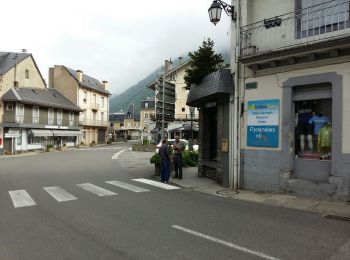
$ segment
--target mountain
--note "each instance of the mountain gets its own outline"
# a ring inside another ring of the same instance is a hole
[[[136,84],[129,88],[121,94],[111,97],[109,103],[109,107],[110,113],[120,112],[120,110],[127,111],[129,104],[134,101],[135,107],[135,114],[139,114],[141,102],[141,100],[147,97],[154,98],[154,91],[147,88],[147,85],[156,79],[158,75],[162,70],[162,66],[160,66],[147,76]],[[223,50],[218,53],[221,53],[223,57],[225,64],[229,64],[229,50]],[[189,57],[186,54],[181,57],[185,57],[183,61],[187,61]],[[174,64],[178,64],[178,60],[174,60]]]
[[[151,82],[155,80],[161,68],[158,68],[149,75],[122,93],[118,95],[111,98],[109,102],[110,108],[109,106],[110,113],[121,111],[119,110],[127,111],[129,104],[134,101],[135,107],[135,113],[139,115],[141,100],[147,97],[154,98],[154,92],[146,87]]]

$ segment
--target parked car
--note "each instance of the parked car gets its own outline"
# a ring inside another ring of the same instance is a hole
[[[180,139],[180,142],[184,143],[186,146],[185,145],[185,150],[189,150],[189,143],[188,141],[184,139]],[[175,139],[168,139],[168,144],[169,142],[172,146],[175,142]],[[160,146],[161,148],[162,142],[162,141],[157,145],[156,152],[158,153]],[[198,151],[198,145],[193,145],[193,149],[194,151]]]

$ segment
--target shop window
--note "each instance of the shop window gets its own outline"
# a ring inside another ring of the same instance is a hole
[[[28,144],[41,144],[43,140],[43,139],[42,137],[38,137],[30,136],[28,139]]]
[[[319,160],[331,160],[332,140],[332,99],[319,99],[317,100],[307,100],[295,102],[295,156],[300,159]]]

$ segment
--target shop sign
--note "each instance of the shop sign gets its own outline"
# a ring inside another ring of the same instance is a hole
[[[217,103],[216,105],[216,101],[209,101],[211,102],[206,102],[205,104],[205,108],[207,108],[216,107]]]
[[[248,101],[248,112],[247,135],[247,146],[256,147],[270,147],[277,148],[279,144],[279,115],[280,103],[279,99],[273,99],[271,100],[266,100]]]

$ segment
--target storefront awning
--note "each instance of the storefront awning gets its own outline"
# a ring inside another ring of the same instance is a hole
[[[32,129],[29,131],[29,135],[32,135],[36,137],[48,137],[53,136],[53,131],[49,130],[41,129]]]
[[[229,69],[222,69],[205,76],[202,80],[198,85],[193,84],[190,89],[187,100],[187,105],[194,107],[201,107],[205,102],[217,99],[220,96],[229,96],[233,92],[234,88],[232,77],[231,73]]]
[[[64,130],[63,130],[52,130],[52,131],[55,137],[56,136],[60,137],[65,136],[82,136],[83,134],[83,132],[81,131]]]

